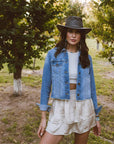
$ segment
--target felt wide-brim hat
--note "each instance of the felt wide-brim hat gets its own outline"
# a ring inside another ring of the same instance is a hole
[[[69,28],[79,30],[86,34],[90,32],[91,30],[91,28],[89,28],[83,27],[83,25],[82,18],[77,16],[69,16],[66,20],[66,21],[65,25],[62,25],[58,24],[57,27],[60,32],[63,32],[64,30]]]

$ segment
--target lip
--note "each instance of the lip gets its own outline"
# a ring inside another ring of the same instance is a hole
[[[76,42],[76,39],[71,39],[72,42]]]

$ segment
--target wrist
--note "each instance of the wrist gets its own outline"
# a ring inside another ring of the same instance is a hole
[[[98,115],[100,114],[96,114],[96,117],[100,116]]]
[[[96,116],[96,121],[100,121],[100,120],[99,116]]]
[[[46,119],[46,111],[42,111],[41,119]]]

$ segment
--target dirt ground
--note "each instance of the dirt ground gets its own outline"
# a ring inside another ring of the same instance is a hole
[[[6,118],[10,120],[11,119],[14,117],[16,122],[17,123],[19,128],[21,129],[24,124],[26,123],[26,119],[27,119],[25,115],[27,111],[31,110],[32,108],[36,106],[36,102],[39,102],[40,93],[40,89],[38,89],[31,87],[23,85],[23,90],[24,90],[22,95],[17,97],[11,94],[13,94],[13,86],[9,86],[6,88],[2,87],[2,91],[0,93],[0,144],[4,144],[2,143],[2,138],[8,136],[6,132],[5,134],[6,125],[2,122],[2,119]],[[12,118],[7,118],[7,116],[10,112]],[[5,144],[9,144],[10,143],[3,143]],[[23,142],[22,144],[24,144]]]
[[[21,96],[17,96],[17,97],[13,95],[13,86],[1,87],[0,88],[0,119],[5,118],[4,117],[9,111],[13,113],[15,117],[18,117],[18,123],[20,126],[21,128],[22,123],[25,123],[25,116],[24,111],[28,111],[34,106],[36,106],[36,102],[39,102],[40,100],[40,88],[36,88],[28,86],[27,86],[23,84],[23,94]],[[104,96],[100,95],[102,96],[98,96],[98,102],[102,105],[108,108],[109,109],[114,109],[114,103],[108,96]],[[4,123],[0,120],[0,144],[2,144],[1,139],[6,135],[7,137],[7,134],[4,133]],[[34,74],[34,75],[38,74],[42,74],[42,70],[38,71],[34,71],[36,72],[30,71],[23,71],[23,75],[30,74]],[[111,77],[113,76],[110,73]],[[108,76],[109,78],[109,75]]]

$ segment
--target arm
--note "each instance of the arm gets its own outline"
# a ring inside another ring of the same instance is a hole
[[[41,91],[40,104],[37,103],[37,104],[40,108],[41,111],[50,111],[51,106],[48,105],[48,102],[51,89],[51,82],[52,84],[51,80],[52,82],[51,77],[51,65],[49,51],[48,54],[46,56],[43,70],[42,83]]]
[[[89,56],[90,60],[90,73],[91,87],[91,95],[93,102],[96,115],[98,115],[101,110],[102,106],[98,107],[97,101],[96,88],[95,83],[94,74],[93,67],[92,60],[91,56]]]
[[[46,123],[46,111],[42,111],[42,113],[40,125],[38,129],[38,132],[37,133],[39,138],[41,138],[44,133],[45,133]]]

